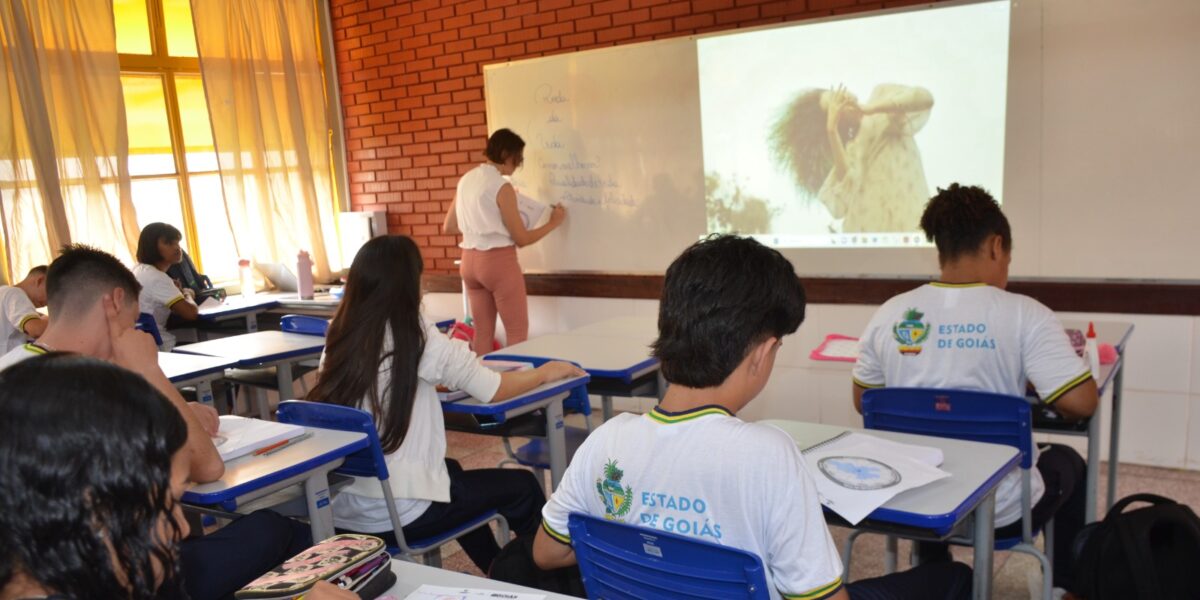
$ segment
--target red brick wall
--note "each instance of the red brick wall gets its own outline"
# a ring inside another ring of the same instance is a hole
[[[455,272],[453,262],[459,255],[456,237],[440,234],[441,221],[453,196],[458,177],[480,161],[487,134],[482,69],[486,64],[642,41],[923,2],[908,0],[360,0],[331,0],[336,54],[345,120],[352,208],[356,210],[387,210],[390,232],[412,236],[421,247],[429,272]]]

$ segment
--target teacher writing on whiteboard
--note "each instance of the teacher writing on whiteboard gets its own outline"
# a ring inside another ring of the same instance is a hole
[[[473,348],[478,356],[493,350],[497,313],[505,324],[508,345],[524,341],[528,336],[528,321],[526,288],[516,249],[536,242],[563,223],[567,213],[561,205],[554,206],[546,224],[530,229],[524,224],[519,208],[516,190],[506,178],[522,165],[525,142],[511,130],[501,128],[489,137],[485,152],[487,161],[469,171],[459,180],[455,197],[446,215],[442,229],[444,233],[463,235],[460,273],[464,283],[476,329]]]

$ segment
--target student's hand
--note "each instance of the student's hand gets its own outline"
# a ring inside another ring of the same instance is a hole
[[[558,361],[550,361],[537,368],[543,382],[547,383],[573,377],[577,377],[586,375],[585,371],[570,363]]]
[[[187,404],[197,418],[203,428],[210,437],[214,436],[218,433],[220,422],[218,413],[213,407],[197,402],[188,402]]]
[[[302,596],[306,600],[359,600],[360,597],[355,593],[351,591],[343,589],[326,581],[318,581],[309,591]]]
[[[142,375],[148,379],[153,375],[160,375],[161,371],[158,366],[158,347],[150,334],[131,327],[124,327],[114,319],[110,318],[108,322],[111,350],[112,354],[111,361],[117,365]]]
[[[181,291],[186,300],[192,303],[195,303],[195,291],[190,288],[182,288]]]
[[[566,210],[564,206],[560,204],[557,204],[552,207],[549,222],[553,227],[557,227],[565,221],[566,215]]]

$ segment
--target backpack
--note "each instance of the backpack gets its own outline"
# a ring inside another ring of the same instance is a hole
[[[584,588],[581,574],[577,565],[551,570],[542,570],[533,562],[532,551],[535,535],[519,537],[505,545],[492,563],[488,576],[491,579],[565,595],[586,598],[587,594]]]
[[[1151,494],[1135,494],[1122,499],[1111,508],[1103,521],[1086,525],[1074,542],[1076,562],[1073,591],[1089,600],[1127,599],[1132,598],[1147,600],[1170,599],[1175,600],[1200,599],[1200,519],[1189,507],[1163,497]],[[1145,502],[1151,505],[1126,512],[1125,508],[1136,502]]]

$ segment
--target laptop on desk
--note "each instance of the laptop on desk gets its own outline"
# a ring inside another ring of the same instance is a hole
[[[282,263],[258,263],[257,268],[263,275],[267,277],[278,291],[285,292],[295,292],[299,289],[297,279],[291,268]]]

